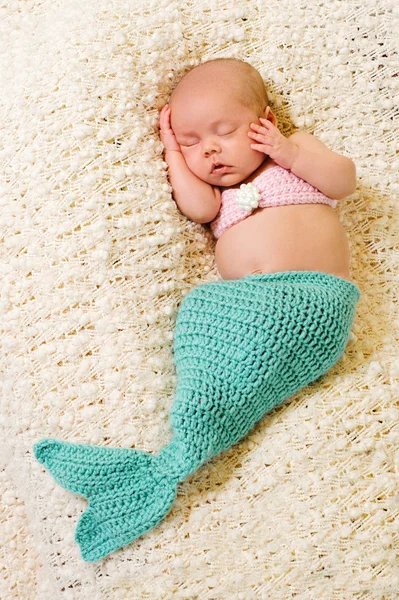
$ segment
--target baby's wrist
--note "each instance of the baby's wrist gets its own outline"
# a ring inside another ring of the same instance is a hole
[[[300,153],[300,148],[296,143],[291,141],[292,146],[291,151],[291,162],[290,160],[291,166],[289,167],[289,171],[293,169],[296,162]]]
[[[166,159],[166,156],[169,156],[178,153],[178,154],[182,154],[181,150],[177,149],[173,149],[165,148],[164,153]]]

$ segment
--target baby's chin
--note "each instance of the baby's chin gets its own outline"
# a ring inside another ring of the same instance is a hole
[[[210,184],[215,186],[222,187],[229,187],[234,185],[242,181],[242,174],[238,172],[238,168],[232,167],[225,172],[217,173],[213,173],[208,176],[205,181]]]

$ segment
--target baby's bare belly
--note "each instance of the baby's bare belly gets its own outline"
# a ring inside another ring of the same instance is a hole
[[[247,218],[224,232],[217,242],[215,250],[215,258],[218,270],[223,279],[238,279],[253,273],[272,273],[290,270],[320,271],[333,274],[351,281],[349,267],[350,251],[348,238],[336,212],[331,206],[322,204],[301,204],[257,209]]]

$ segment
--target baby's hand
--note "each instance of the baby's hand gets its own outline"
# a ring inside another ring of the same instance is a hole
[[[251,148],[268,155],[280,166],[285,169],[290,169],[296,159],[299,152],[299,147],[293,142],[288,139],[280,132],[278,128],[269,121],[265,119],[259,118],[262,126],[252,122],[250,126],[253,130],[248,132],[248,136],[259,142],[255,144],[251,144]]]
[[[170,124],[170,108],[167,103],[162,109],[160,115],[160,137],[163,144],[165,148],[165,150],[181,152],[181,148],[176,139],[173,131]]]

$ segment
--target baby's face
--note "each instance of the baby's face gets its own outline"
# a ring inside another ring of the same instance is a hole
[[[203,93],[197,93],[187,92],[176,100],[171,107],[171,126],[189,169],[202,180],[214,186],[232,186],[244,180],[264,162],[266,155],[251,148],[250,144],[255,142],[246,134],[251,131],[250,124],[255,123],[260,125],[259,116],[254,110],[244,106],[227,92],[213,91],[207,90]],[[224,172],[213,171],[213,165],[215,161],[231,167]]]

